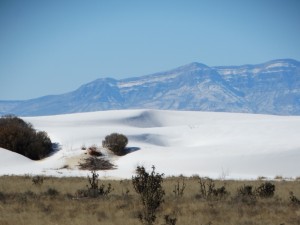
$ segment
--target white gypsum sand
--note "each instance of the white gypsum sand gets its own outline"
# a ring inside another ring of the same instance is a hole
[[[0,148],[0,175],[7,174],[40,174],[58,176],[86,176],[90,171],[80,171],[77,166],[79,159],[85,156],[81,149],[82,145],[89,146],[94,144],[101,146],[102,141],[106,135],[115,132],[121,133],[127,136],[129,140],[128,146],[133,152],[121,157],[109,155],[110,160],[118,167],[114,170],[99,171],[99,175],[111,178],[131,178],[137,165],[142,165],[149,168],[154,164],[158,171],[167,175],[194,175],[209,176],[215,178],[222,176],[229,178],[256,178],[260,176],[273,177],[277,175],[288,177],[300,176],[300,143],[299,139],[300,127],[300,117],[294,116],[282,116],[229,113],[178,111],[146,110],[117,110],[39,117],[23,117],[25,121],[32,123],[35,129],[46,131],[53,142],[61,144],[61,150],[49,157],[40,161],[33,161],[17,154]],[[62,168],[68,164],[68,169]]]

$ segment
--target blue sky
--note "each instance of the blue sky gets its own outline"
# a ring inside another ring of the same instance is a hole
[[[200,62],[210,66],[252,64],[260,63],[279,58],[292,58],[300,61],[300,1],[296,0],[157,0],[148,1],[144,0],[90,0],[86,1],[82,0],[0,0],[0,100],[19,100],[33,98],[51,94],[59,94],[71,91],[83,84],[102,77],[112,77],[118,79],[135,76],[145,75],[174,68],[192,62]]]

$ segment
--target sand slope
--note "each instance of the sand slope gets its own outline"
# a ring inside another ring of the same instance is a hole
[[[102,141],[106,135],[115,132],[124,133],[129,139],[129,146],[134,152],[122,157],[111,156],[111,160],[118,166],[116,170],[99,172],[103,176],[117,178],[129,178],[133,175],[135,167],[139,165],[150,166],[155,165],[158,171],[170,175],[192,175],[196,174],[214,177],[227,176],[227,178],[256,178],[260,176],[273,177],[277,175],[288,177],[300,176],[300,143],[299,139],[300,127],[300,117],[292,116],[280,116],[228,113],[148,110],[118,110],[114,111],[107,111],[39,117],[24,117],[23,119],[33,124],[36,129],[47,131],[53,142],[58,142],[62,149],[50,157],[38,162],[32,161],[24,157],[0,148],[0,174],[43,174],[59,176],[86,176],[87,171],[77,171],[76,166],[78,159],[85,154],[81,149],[82,144],[88,146],[94,144],[101,146]],[[60,169],[67,164],[73,169]]]

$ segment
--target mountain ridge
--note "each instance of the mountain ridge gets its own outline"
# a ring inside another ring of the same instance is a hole
[[[154,109],[184,110],[199,111],[213,111],[289,115],[300,115],[300,62],[292,59],[278,59],[255,65],[248,64],[239,66],[218,66],[210,67],[204,64],[195,62],[169,70],[148,75],[117,80],[113,78],[100,78],[82,85],[74,91],[59,95],[50,95],[22,101],[0,101],[0,114],[15,114],[21,116],[37,116],[106,110],[147,108]]]

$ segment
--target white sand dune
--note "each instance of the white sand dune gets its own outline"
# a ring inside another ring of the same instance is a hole
[[[188,176],[197,174],[217,178],[221,176],[227,176],[227,178],[256,178],[260,176],[273,177],[277,175],[288,177],[300,176],[300,117],[294,116],[281,116],[227,113],[148,110],[117,110],[41,117],[28,117],[22,118],[33,124],[36,129],[46,131],[53,142],[58,142],[61,146],[61,150],[46,159],[36,162],[6,150],[0,148],[0,174],[41,174],[59,176],[85,176],[89,171],[80,171],[75,167],[83,153],[81,145],[88,146],[94,144],[101,146],[102,141],[106,135],[116,132],[125,134],[129,139],[128,147],[136,150],[122,157],[113,156],[111,159],[118,169],[99,172],[103,176],[117,178],[131,178],[137,165],[142,165],[148,167],[155,165],[158,171],[167,175],[178,175],[182,174]],[[61,169],[66,163],[70,165],[72,169]]]

